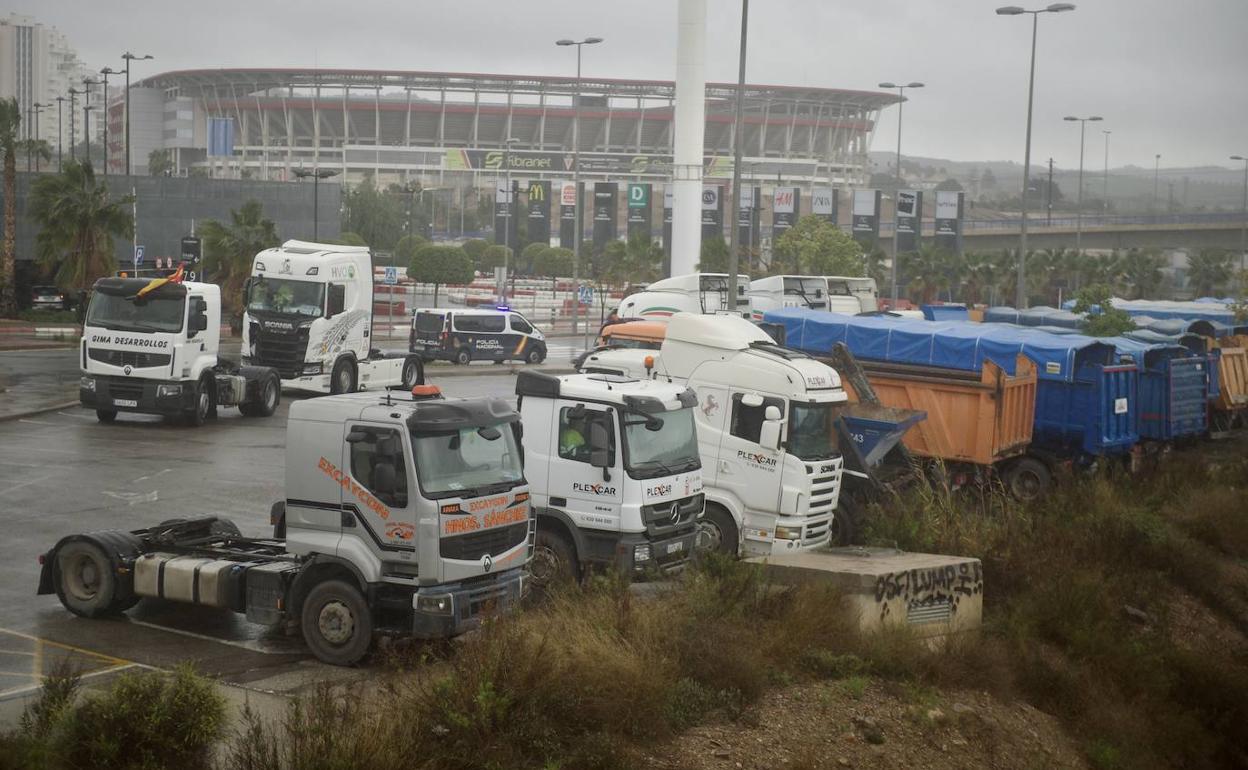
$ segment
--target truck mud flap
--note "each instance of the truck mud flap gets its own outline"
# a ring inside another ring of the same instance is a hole
[[[119,577],[118,590],[126,595],[133,593],[133,578],[131,569],[135,561],[143,551],[142,541],[135,533],[118,530],[102,530],[63,537],[52,549],[40,556],[41,568],[36,595],[45,595],[55,593],[55,566],[57,553],[66,544],[70,542],[83,541],[92,543],[100,547],[109,558]]]

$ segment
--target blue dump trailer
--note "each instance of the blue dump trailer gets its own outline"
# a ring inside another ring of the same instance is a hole
[[[1019,353],[1035,362],[1038,372],[1032,450],[1064,458],[1083,459],[1126,453],[1139,441],[1138,404],[1139,373],[1137,363],[1122,363],[1114,345],[1078,334],[1055,334],[1003,324],[963,322],[932,322],[882,317],[859,317],[793,308],[766,312],[764,321],[784,326],[787,346],[818,355],[827,355],[834,343],[843,341],[858,359],[979,372],[987,359],[1013,375]]]
[[[926,304],[921,306],[921,311],[925,320],[932,321],[970,321],[968,307],[960,304]]]

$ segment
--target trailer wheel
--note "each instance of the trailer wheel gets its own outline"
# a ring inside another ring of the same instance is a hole
[[[357,587],[340,580],[327,580],[313,587],[303,602],[300,623],[305,641],[316,657],[328,664],[346,666],[359,662],[367,652],[372,642],[372,621],[370,609]]]
[[[717,505],[707,505],[703,516],[698,522],[696,549],[722,553],[730,555],[736,554],[738,550],[739,531],[731,515],[724,509]]]
[[[1052,476],[1047,466],[1039,460],[1029,457],[1024,457],[1014,462],[1006,472],[1005,477],[1006,486],[1012,496],[1021,501],[1026,502],[1035,500],[1045,495],[1051,486]]]
[[[576,580],[579,576],[579,566],[573,546],[564,536],[539,525],[535,539],[534,550],[530,566],[530,572],[534,584],[537,588],[545,590],[559,583]]]
[[[468,365],[471,360],[471,353],[465,348],[461,348],[455,353],[454,360],[457,365]]]
[[[342,358],[337,361],[333,369],[331,379],[331,394],[353,393],[356,389],[356,372],[353,362],[348,358]]]
[[[103,423],[110,424],[116,420],[118,412],[114,410],[97,409],[96,412],[98,421]]]
[[[90,542],[74,541],[64,545],[57,551],[55,578],[56,591],[61,602],[70,612],[85,618],[96,618],[119,611],[124,603],[124,596],[119,602],[117,576],[108,557],[100,547]]]
[[[202,378],[196,383],[194,394],[194,403],[192,408],[185,411],[184,416],[187,423],[193,427],[200,427],[206,422],[213,409],[213,395],[211,387],[206,379]]]
[[[254,402],[246,402],[239,407],[241,413],[246,416],[259,417],[268,417],[274,414],[280,401],[280,379],[275,373],[267,374],[258,386],[258,400]]]

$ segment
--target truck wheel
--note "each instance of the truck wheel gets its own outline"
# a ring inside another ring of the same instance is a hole
[[[269,373],[258,386],[257,400],[253,402],[247,402],[239,406],[241,414],[246,416],[259,417],[267,417],[273,415],[280,401],[280,380],[276,374]]]
[[[414,356],[410,356],[405,359],[401,377],[401,384],[398,389],[410,391],[418,385],[423,384],[424,379],[423,368],[419,358]]]
[[[573,546],[560,534],[543,528],[539,525],[535,540],[535,545],[530,567],[530,571],[535,586],[541,589],[547,589],[559,583],[576,580],[579,576],[579,567]]]
[[[60,548],[56,556],[56,590],[61,603],[71,612],[84,618],[95,618],[116,612],[124,602],[118,602],[118,591],[117,576],[105,552],[97,545],[83,541],[73,541]]]
[[[196,382],[194,394],[193,407],[183,413],[186,421],[191,427],[199,427],[205,423],[213,409],[213,398],[212,389],[204,378]]]
[[[1011,495],[1020,501],[1026,502],[1035,500],[1045,495],[1051,486],[1052,476],[1047,466],[1039,460],[1029,457],[1024,457],[1014,462],[1007,470],[1005,476],[1005,484]]]
[[[300,622],[304,640],[317,658],[332,665],[348,666],[358,662],[367,652],[372,642],[372,621],[370,609],[357,587],[340,580],[327,580],[315,586],[303,602]]]
[[[471,354],[467,349],[461,348],[456,353],[454,357],[455,363],[459,365],[468,365],[471,360]]]
[[[698,520],[698,526],[696,548],[700,550],[704,550],[732,555],[737,553],[738,547],[739,533],[737,527],[730,514],[721,507],[708,505],[702,518]]]
[[[334,366],[331,378],[331,394],[338,394],[356,392],[356,373],[354,365],[350,359],[342,358]]]
[[[526,353],[525,362],[529,364],[539,364],[544,358],[542,352],[537,348],[532,348]]]
[[[843,492],[833,516],[831,528],[831,543],[836,546],[847,546],[859,542],[861,535],[861,509],[857,502],[847,498]]]
[[[115,421],[118,413],[114,410],[97,409],[96,412],[98,421],[103,423],[110,424]]]

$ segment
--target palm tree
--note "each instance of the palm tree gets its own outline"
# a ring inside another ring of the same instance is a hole
[[[25,155],[28,169],[26,170],[31,171],[32,162],[35,170],[39,170],[39,161],[50,162],[52,156],[50,144],[46,140],[40,139],[27,139],[21,141],[19,144],[21,151]]]
[[[969,305],[979,304],[985,300],[985,292],[990,300],[995,286],[998,280],[994,256],[986,252],[972,252],[964,254],[965,270],[965,275],[962,299]]]
[[[939,292],[950,288],[953,269],[953,255],[943,248],[928,244],[921,247],[918,251],[902,254],[899,266],[908,279],[907,290],[912,299],[917,293],[921,304],[930,303],[938,296]]]
[[[213,220],[204,221],[200,230],[205,253],[204,270],[220,287],[223,307],[233,316],[241,310],[241,296],[244,283],[249,274],[254,256],[265,249],[277,246],[280,242],[274,222],[263,215],[262,204],[255,200],[249,200],[236,210],[231,210],[231,222],[226,224]]]
[[[0,316],[11,317],[16,314],[15,271],[16,203],[16,162],[17,134],[21,118],[20,109],[15,98],[0,100],[0,152],[3,152],[4,228],[3,248],[0,252]]]
[[[1161,269],[1165,263],[1165,258],[1151,249],[1130,248],[1121,258],[1121,271],[1124,284],[1134,290],[1137,300],[1157,291],[1164,279]]]
[[[62,288],[86,290],[98,278],[112,273],[116,268],[114,253],[114,237],[129,238],[133,232],[133,222],[128,206],[133,200],[132,196],[110,197],[106,185],[97,182],[90,162],[66,162],[62,173],[42,176],[31,185],[30,217],[41,228],[36,238],[36,253],[42,265],[56,268],[55,282]]]
[[[1208,296],[1213,294],[1216,288],[1224,286],[1230,281],[1232,273],[1232,254],[1224,249],[1208,248],[1188,256],[1188,284],[1201,296]]]

